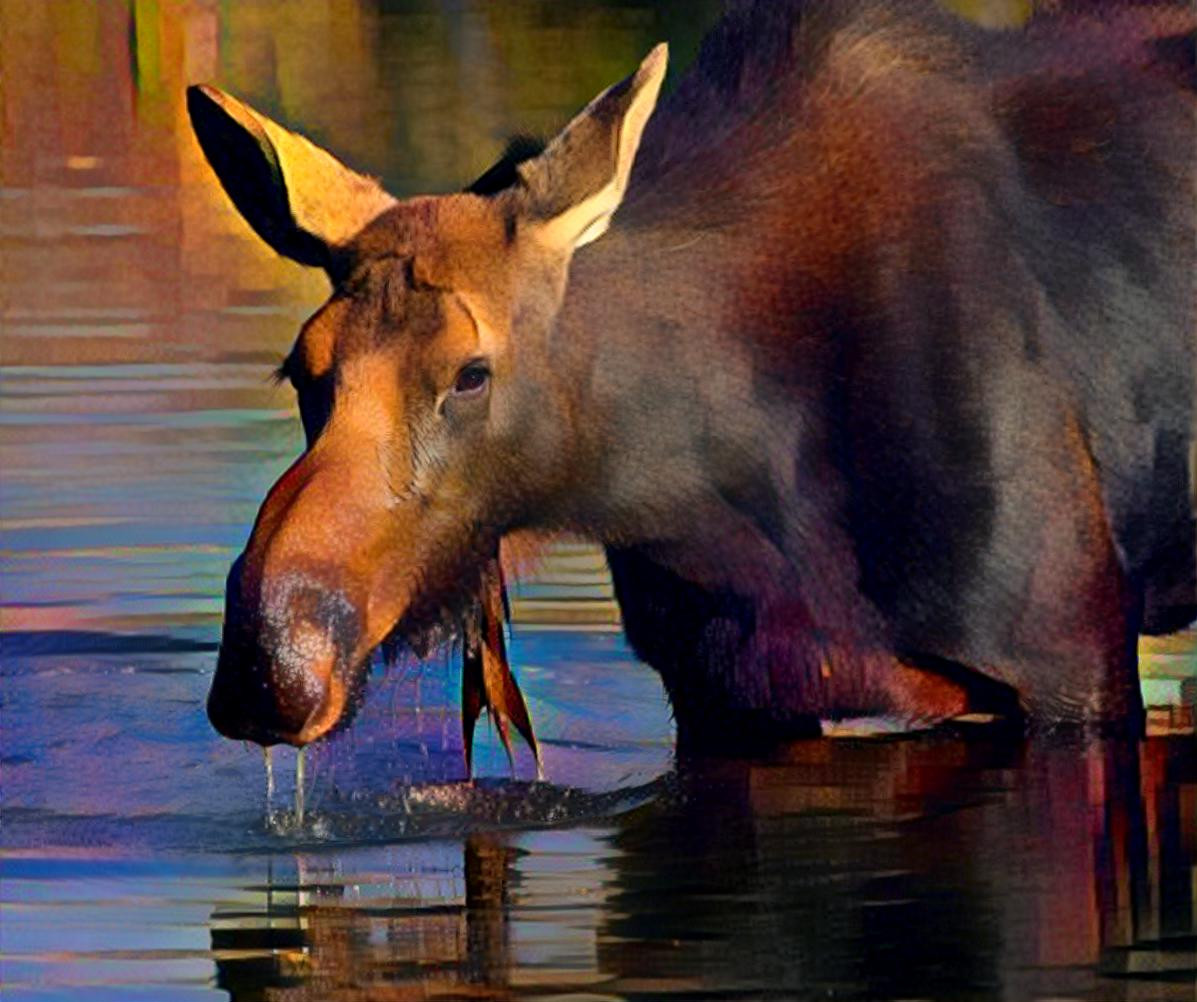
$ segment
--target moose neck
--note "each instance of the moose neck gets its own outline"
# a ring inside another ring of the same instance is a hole
[[[762,146],[749,163],[719,155],[683,163],[633,190],[608,234],[576,254],[551,349],[575,414],[559,523],[613,545],[649,545],[680,551],[679,561],[711,564],[692,573],[707,579],[736,559],[777,568],[805,558],[810,542],[794,536],[836,526],[840,471],[834,467],[834,389],[846,332],[854,322],[844,303],[863,300],[859,283],[869,269],[868,246],[887,246],[903,224],[919,187],[888,149],[868,147],[860,138],[873,121],[846,132],[833,114],[807,117],[803,134],[781,150]],[[825,483],[816,502],[796,481]],[[785,171],[774,170],[772,155],[785,155]]]
[[[558,516],[563,525],[612,545],[647,545],[670,553],[670,562],[727,564],[714,539],[759,567],[779,560],[781,492],[797,447],[793,400],[771,390],[769,377],[762,378],[762,353],[729,320],[738,303],[734,277],[720,273],[737,235],[721,228],[666,224],[618,226],[575,258],[563,309],[553,339],[553,351],[575,414],[569,461],[561,482],[568,485]],[[714,567],[686,567],[698,578],[718,577]]]

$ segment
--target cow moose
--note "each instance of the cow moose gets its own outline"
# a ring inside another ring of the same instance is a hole
[[[1194,15],[1182,6],[1058,2],[1015,31],[982,30],[930,0],[763,0],[733,3],[674,92],[656,109],[668,52],[657,46],[631,76],[602,93],[544,147],[520,144],[463,193],[398,200],[315,145],[209,85],[189,88],[189,114],[204,154],[244,219],[276,252],[329,274],[332,296],[303,326],[280,371],[296,390],[308,447],[271,489],[229,578],[223,638],[207,711],[226,736],[303,746],[350,719],[375,648],[399,640],[418,650],[464,636],[466,732],[483,706],[533,738],[502,648],[501,540],[522,533],[582,533],[605,547],[628,640],[663,676],[683,746],[717,753],[820,732],[821,721],[867,714],[919,725],[982,711],[1035,724],[1141,731],[1137,636],[1180,629],[1197,617],[1193,491],[1195,188]]]

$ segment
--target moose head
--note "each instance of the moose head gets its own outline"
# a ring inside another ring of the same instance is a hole
[[[488,587],[485,577],[505,533],[553,523],[587,449],[569,382],[562,378],[554,332],[575,250],[603,234],[626,192],[635,155],[665,74],[667,52],[663,44],[652,51],[633,75],[601,94],[537,155],[499,170],[510,183],[479,186],[489,191],[398,200],[315,145],[211,86],[190,87],[187,104],[198,141],[233,203],[258,235],[280,254],[328,273],[333,294],[304,325],[279,372],[296,391],[307,448],[268,492],[243,553],[229,572],[222,644],[207,711],[215,728],[229,737],[302,746],[326,734],[351,714],[372,651],[388,638],[400,638],[422,651]]]

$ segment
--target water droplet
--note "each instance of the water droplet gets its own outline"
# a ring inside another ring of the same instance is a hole
[[[304,818],[305,754],[306,748],[302,747],[298,749],[296,760],[295,799],[295,817],[297,826],[302,826]]]
[[[269,817],[274,789],[274,777],[272,755],[272,748],[268,746],[264,746],[262,750],[264,759],[266,778],[266,794],[265,801],[267,814]]]

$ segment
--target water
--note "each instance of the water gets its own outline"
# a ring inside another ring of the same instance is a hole
[[[1191,999],[1196,972],[1197,765],[1183,695],[1194,653],[1192,636],[1157,643],[1149,671],[1158,733],[1140,749],[1043,741],[1029,744],[940,736],[808,743],[761,762],[675,762],[668,707],[656,676],[629,655],[594,551],[570,543],[517,592],[511,653],[541,744],[547,781],[518,741],[514,782],[496,734],[478,728],[475,785],[464,784],[456,661],[374,667],[366,705],[351,731],[309,750],[303,818],[295,816],[295,753],[277,751],[270,807],[261,753],[215,736],[202,713],[218,636],[223,580],[265,491],[301,447],[291,394],[268,379],[303,319],[324,298],[324,280],[265,251],[225,202],[187,131],[180,95],[186,82],[212,80],[306,129],[400,193],[457,188],[484,170],[511,130],[549,131],[665,37],[682,65],[714,15],[714,3],[361,3],[249,4],[0,0],[0,561],[0,728],[0,978],[5,999],[696,998]]]

